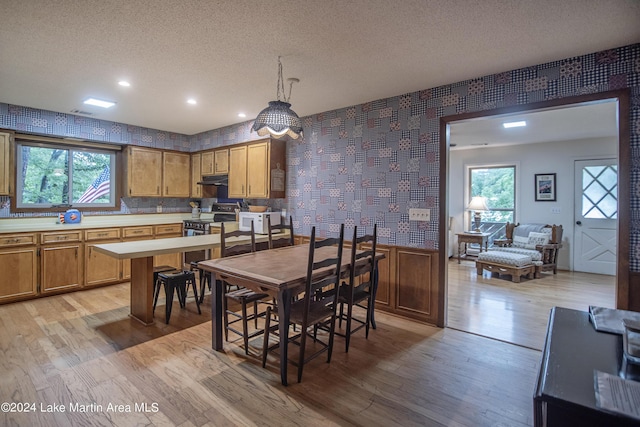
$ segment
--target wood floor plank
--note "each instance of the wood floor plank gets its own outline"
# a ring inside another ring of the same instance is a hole
[[[164,307],[156,313],[156,324],[147,327],[128,317],[128,283],[0,306],[0,401],[26,400],[44,404],[97,404],[104,410],[69,413],[1,414],[0,424],[40,426],[142,425],[214,426],[297,425],[324,426],[526,426],[532,424],[532,393],[540,356],[539,351],[451,329],[441,329],[377,312],[378,329],[371,331],[367,341],[362,330],[353,336],[349,352],[344,354],[344,340],[337,337],[331,364],[321,357],[305,366],[302,384],[296,382],[296,368],[291,366],[290,387],[282,387],[276,359],[271,356],[266,370],[256,356],[247,356],[239,345],[226,343],[222,353],[211,350],[211,324],[208,318],[208,306],[203,306],[203,315],[198,315],[192,305],[183,310],[176,304],[169,326],[163,322]],[[108,403],[126,405],[145,404],[158,410],[128,414],[104,411]]]

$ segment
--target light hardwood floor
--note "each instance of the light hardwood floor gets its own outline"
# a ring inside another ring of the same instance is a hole
[[[378,328],[365,340],[362,330],[353,336],[349,353],[344,353],[344,340],[338,337],[331,364],[321,357],[306,365],[302,383],[296,383],[294,366],[290,371],[290,387],[282,387],[274,359],[263,369],[256,357],[246,356],[239,346],[226,343],[224,353],[211,350],[211,326],[206,303],[201,317],[197,315],[192,301],[183,311],[175,304],[170,325],[163,324],[163,305],[158,306],[155,326],[145,327],[128,317],[129,285],[124,284],[0,306],[0,402],[34,403],[34,412],[0,412],[0,424],[24,426],[156,425],[161,426],[291,425],[430,426],[532,426],[532,395],[541,352],[448,328],[440,329],[377,312]],[[67,412],[44,412],[54,405],[63,405]],[[139,410],[145,403],[149,412]]]
[[[611,276],[565,271],[560,271],[555,275],[549,272],[541,274],[540,279],[527,279],[523,277],[520,283],[513,283],[509,275],[491,277],[490,273],[485,271],[482,276],[478,276],[474,261],[464,259],[460,265],[455,258],[448,262],[448,311],[447,326],[453,328],[539,350],[543,348],[549,314],[552,307],[558,306],[587,311],[590,304],[611,308],[615,308],[615,277]]]

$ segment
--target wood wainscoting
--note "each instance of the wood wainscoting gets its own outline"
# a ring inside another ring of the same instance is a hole
[[[436,324],[438,316],[437,310],[438,268],[438,252],[424,249],[381,245],[377,245],[376,250],[385,254],[385,258],[379,262],[379,276],[378,289],[376,297],[376,308],[391,313],[415,320]]]

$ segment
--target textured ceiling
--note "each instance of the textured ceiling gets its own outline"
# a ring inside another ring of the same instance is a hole
[[[347,0],[298,1],[220,0],[2,0],[0,34],[0,102],[69,113],[76,108],[92,112],[96,118],[190,135],[252,119],[276,96],[277,56],[282,56],[285,77],[299,77],[291,97],[292,109],[303,116],[500,72],[640,42],[640,0],[481,0]],[[108,111],[82,105],[82,101],[90,95],[118,102]],[[127,89],[117,85],[118,80],[127,79],[133,85]],[[186,99],[193,96],[199,104],[187,105]],[[247,114],[247,119],[238,118],[239,111]]]

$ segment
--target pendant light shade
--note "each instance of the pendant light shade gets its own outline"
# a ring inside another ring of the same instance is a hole
[[[296,113],[290,109],[291,105],[287,102],[279,101],[270,101],[269,106],[261,111],[256,118],[252,128],[255,131],[261,136],[271,135],[277,138],[287,135],[296,140],[302,133],[302,122]]]
[[[289,101],[291,93],[291,89],[294,82],[299,82],[298,78],[289,78],[290,85],[289,90],[289,96],[285,97],[284,83],[282,73],[282,64],[278,56],[278,71],[277,94],[277,101],[269,101],[269,106],[261,111],[256,118],[252,127],[252,130],[257,132],[261,136],[266,136],[270,135],[275,138],[280,138],[287,135],[296,140],[303,132],[301,119],[298,116],[291,108]],[[280,101],[281,93],[284,100]]]

